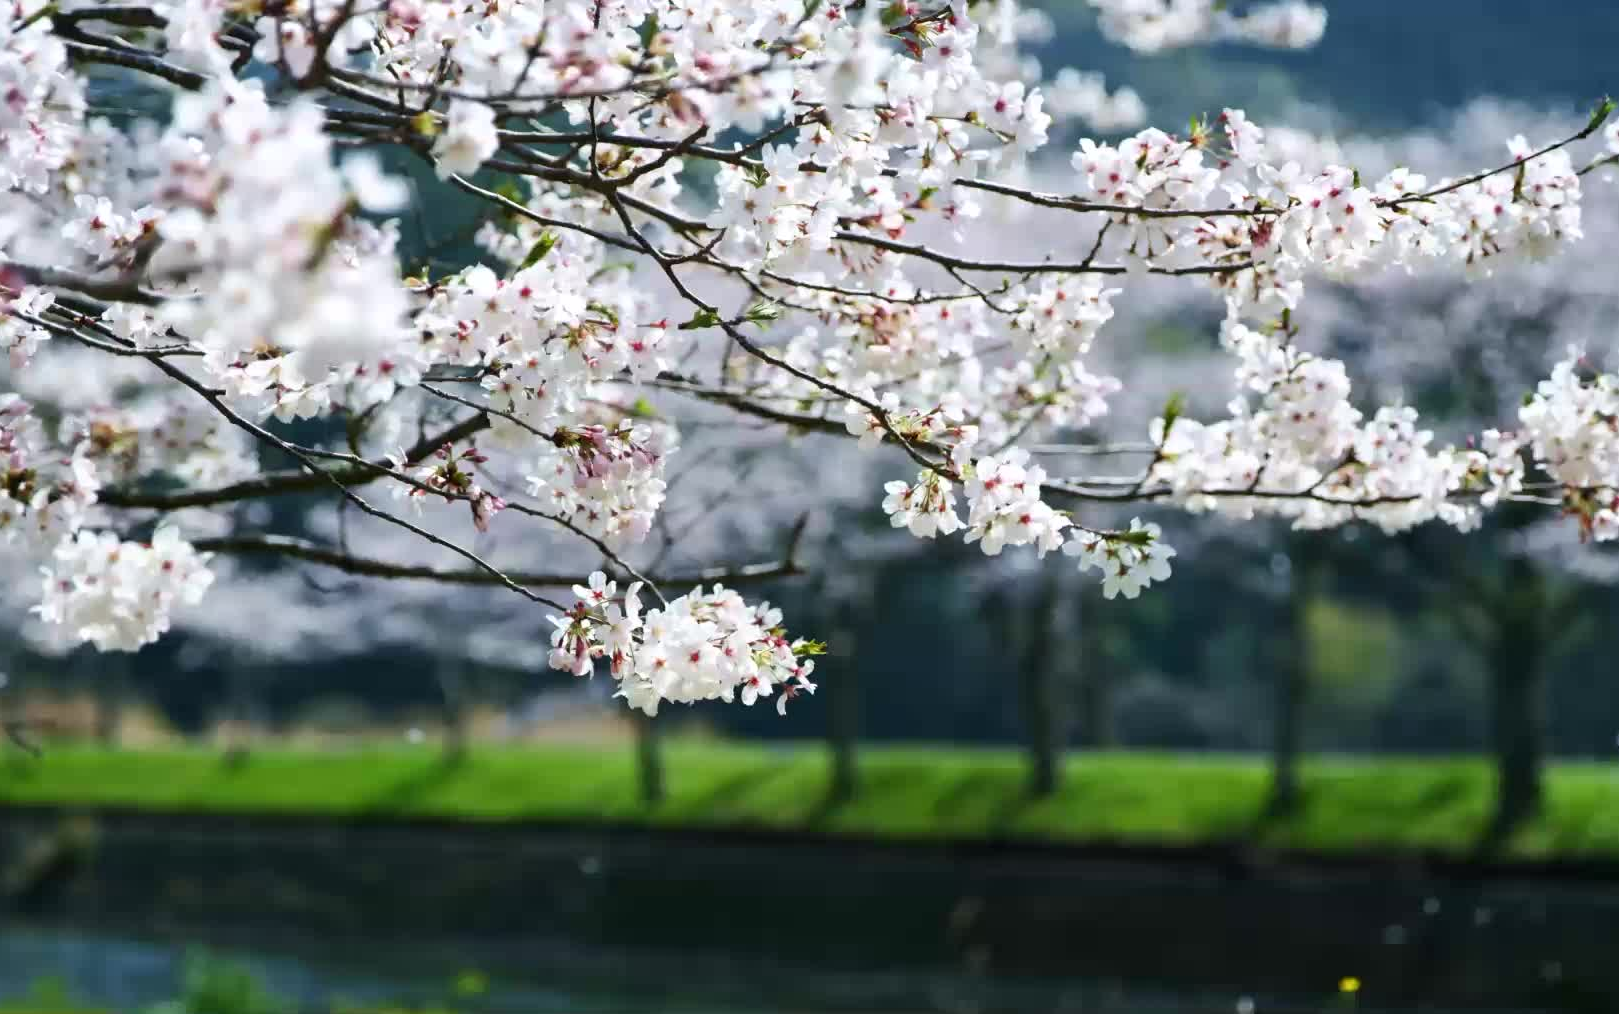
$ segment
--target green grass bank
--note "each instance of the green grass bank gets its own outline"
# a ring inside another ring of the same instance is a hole
[[[1266,768],[1258,757],[1112,753],[1077,755],[1068,760],[1061,789],[1054,797],[1029,798],[1022,758],[1016,751],[873,747],[862,752],[859,793],[848,803],[829,805],[827,754],[815,745],[770,747],[677,741],[666,746],[667,800],[652,807],[639,802],[631,750],[600,747],[478,747],[449,764],[431,746],[364,746],[336,752],[266,747],[234,765],[204,748],[109,750],[78,746],[51,746],[37,759],[15,753],[0,763],[0,805],[99,807],[169,812],[300,816],[385,820],[429,818],[461,821],[603,823],[703,829],[746,828],[856,835],[899,840],[1027,840],[1108,845],[1199,846],[1246,840],[1260,846],[1325,854],[1406,852],[1467,854],[1487,831],[1494,779],[1482,758],[1432,760],[1322,758],[1307,764],[1302,808],[1285,818],[1265,818]],[[1500,854],[1507,859],[1619,860],[1619,766],[1562,762],[1549,769],[1547,810],[1512,833]]]

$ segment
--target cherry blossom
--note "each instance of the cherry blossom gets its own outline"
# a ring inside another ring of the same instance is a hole
[[[493,110],[488,106],[480,103],[458,100],[451,103],[445,126],[434,144],[433,153],[437,161],[437,171],[441,177],[456,175],[470,176],[500,147]]]
[[[6,316],[0,320],[0,347],[6,350],[11,367],[17,371],[26,366],[41,344],[50,337],[50,332],[33,321],[54,302],[54,294],[38,288],[24,286],[6,308]]]
[[[82,531],[58,544],[50,564],[43,568],[43,595],[37,612],[48,622],[63,624],[102,651],[132,651],[154,641],[171,627],[171,611],[177,606],[198,604],[213,580],[206,555],[199,554],[171,528],[160,528],[149,543],[123,542],[114,533]]]
[[[1146,524],[1134,518],[1128,531],[1112,535],[1084,532],[1063,546],[1064,554],[1079,557],[1081,571],[1096,569],[1103,574],[1103,595],[1111,600],[1121,593],[1128,599],[1134,599],[1150,584],[1167,580],[1171,574],[1170,560],[1176,551],[1161,540],[1161,530],[1157,524]]]
[[[810,678],[820,646],[803,640],[789,641],[780,629],[781,614],[765,603],[750,606],[736,593],[716,584],[707,594],[700,587],[662,606],[642,611],[637,581],[619,599],[616,584],[597,571],[586,586],[575,586],[578,601],[568,613],[551,617],[551,665],[579,676],[591,676],[597,659],[606,659],[608,673],[620,685],[616,695],[649,715],[656,715],[661,702],[689,703],[715,699],[751,705],[760,699],[779,693],[778,711],[791,696],[816,689]]]

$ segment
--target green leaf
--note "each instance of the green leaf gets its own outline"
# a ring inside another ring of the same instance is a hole
[[[702,309],[689,320],[678,325],[679,330],[694,330],[717,326],[721,322],[717,312],[711,309]]]
[[[519,270],[525,269],[534,265],[547,256],[558,241],[557,233],[548,230],[543,232],[530,249],[520,265]]]
[[[502,179],[492,188],[495,193],[518,205],[526,202],[526,195],[524,190],[515,179]]]
[[[1155,540],[1151,533],[1145,530],[1132,529],[1107,534],[1108,541],[1141,547],[1151,546]]]
[[[761,327],[768,322],[778,319],[781,315],[780,308],[771,303],[760,302],[749,307],[744,315],[746,320]]]
[[[1616,102],[1610,97],[1605,96],[1595,109],[1583,133],[1589,134],[1601,127],[1616,108]]]
[[[1162,415],[1164,422],[1163,434],[1166,439],[1175,422],[1184,414],[1186,403],[1185,395],[1181,392],[1175,392],[1167,399]]]
[[[641,418],[658,418],[658,414],[653,406],[645,396],[642,396],[637,399],[630,408],[630,413],[635,416]]]

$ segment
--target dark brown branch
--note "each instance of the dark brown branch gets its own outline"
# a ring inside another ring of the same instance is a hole
[[[505,196],[477,186],[458,175],[451,175],[447,181],[464,191],[498,206],[510,213],[533,221],[542,226],[579,232],[605,244],[638,253],[642,252],[639,245],[626,237],[600,231],[578,223],[546,217]]]
[[[266,535],[254,537],[231,537],[197,540],[193,544],[198,551],[240,555],[274,555],[315,563],[355,575],[390,579],[423,580],[466,586],[492,586],[504,583],[499,577],[481,569],[445,569],[422,565],[407,565],[358,556],[307,540],[282,536]],[[798,539],[805,523],[801,520],[795,528],[787,558],[733,567],[718,566],[687,573],[656,577],[651,582],[683,587],[715,583],[733,585],[762,582],[804,573],[795,558]],[[502,571],[505,578],[528,587],[563,587],[587,583],[589,575]]]
[[[1424,192],[1395,198],[1380,202],[1380,207],[1395,208],[1408,203],[1431,201],[1435,197],[1457,190],[1495,175],[1514,170],[1538,158],[1591,136],[1606,122],[1607,114],[1592,118],[1580,131],[1561,140],[1549,144],[1525,156],[1495,168],[1478,172]]]
[[[233,425],[247,432],[261,442],[273,446],[297,460],[306,470],[334,488],[346,500],[368,515],[406,530],[432,544],[454,552],[490,575],[498,583],[534,602],[561,610],[565,608],[553,600],[543,597],[516,583],[472,551],[439,536],[409,521],[373,505],[355,493],[340,479],[317,465],[309,453],[245,419],[225,404],[221,397],[174,365],[162,359],[151,359],[151,363],[171,379],[196,393]],[[385,467],[381,471],[392,473]]]
[[[111,507],[171,510],[188,507],[206,506],[257,498],[315,491],[335,482],[344,487],[364,485],[381,477],[388,467],[385,463],[371,468],[356,467],[312,473],[300,470],[277,471],[218,487],[163,493],[151,493],[113,488],[102,490],[97,501]],[[489,424],[488,415],[480,413],[420,441],[405,453],[406,462],[413,464],[425,459],[443,445],[464,439],[487,428]]]
[[[70,290],[94,299],[152,306],[161,304],[165,297],[140,287],[136,281],[126,278],[102,279],[56,268],[13,262],[4,265],[5,271],[19,274],[25,283],[46,288]]]
[[[66,36],[65,44],[72,59],[88,62],[120,66],[158,77],[188,90],[199,90],[206,82],[206,76],[167,62],[153,55],[128,49],[114,47],[73,40],[71,36]],[[83,36],[88,33],[75,33]]]
[[[840,230],[835,236],[836,241],[855,243],[910,256],[939,265],[944,268],[964,271],[1003,272],[1022,275],[1049,274],[1089,274],[1122,275],[1136,270],[1124,265],[1095,265],[1085,261],[1069,263],[1053,262],[1004,262],[982,261],[956,257],[919,244],[908,244],[868,234]],[[1245,260],[1229,264],[1192,266],[1181,268],[1147,267],[1140,270],[1149,274],[1176,276],[1225,274],[1238,272],[1252,268],[1254,262]]]

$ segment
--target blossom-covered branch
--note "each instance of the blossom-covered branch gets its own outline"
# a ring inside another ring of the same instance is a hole
[[[1563,138],[1503,138],[1503,161],[1457,177],[1400,168],[1376,178],[1277,138],[1233,108],[1178,135],[1140,126],[1140,97],[1074,69],[1026,81],[1018,44],[1029,23],[1010,0],[942,4],[621,0],[447,0],[89,3],[0,2],[1,342],[9,370],[0,397],[0,536],[20,572],[42,572],[39,617],[105,650],[131,650],[160,636],[213,582],[210,554],[273,554],[375,577],[505,588],[553,611],[552,663],[583,676],[603,667],[634,707],[808,693],[817,643],[788,637],[777,612],[721,586],[670,597],[660,588],[772,580],[799,573],[796,533],[784,560],[645,580],[647,544],[668,528],[669,468],[704,409],[789,439],[808,432],[897,449],[910,464],[872,496],[896,526],[924,539],[956,534],[988,553],[1062,550],[1127,598],[1168,577],[1173,554],[1158,524],[1103,513],[1120,504],[1165,504],[1240,518],[1278,514],[1307,529],[1367,521],[1391,532],[1432,521],[1467,528],[1503,499],[1551,504],[1593,539],[1619,538],[1619,381],[1572,353],[1508,420],[1461,446],[1437,446],[1413,404],[1358,405],[1344,364],[1308,350],[1309,288],[1321,279],[1454,270],[1485,284],[1500,263],[1555,255],[1581,238],[1581,193],[1619,153],[1611,102]],[[1204,290],[1226,309],[1218,340],[1234,365],[1228,416],[1203,422],[1172,402],[1128,444],[1066,443],[1108,415],[1122,387],[1095,355],[1116,312],[1150,277]],[[1103,36],[1143,52],[1213,41],[1308,47],[1325,31],[1326,11],[1310,3],[1092,0]],[[340,542],[246,532],[234,505],[269,499],[354,511],[460,560],[453,568],[354,552]],[[145,371],[108,404],[60,406],[28,394],[30,377],[69,348]],[[409,260],[401,232],[443,193],[479,203],[473,263]],[[546,532],[602,562],[582,579],[503,564],[471,539]],[[981,249],[988,225],[1036,215],[1068,221],[1062,242],[1004,259]],[[100,116],[93,96],[111,82],[169,107],[155,122]],[[1107,456],[1137,455],[1132,473],[1052,476],[1029,450],[1092,466]],[[573,605],[539,596],[534,587],[577,583]],[[371,491],[388,491],[412,516],[384,508]]]

